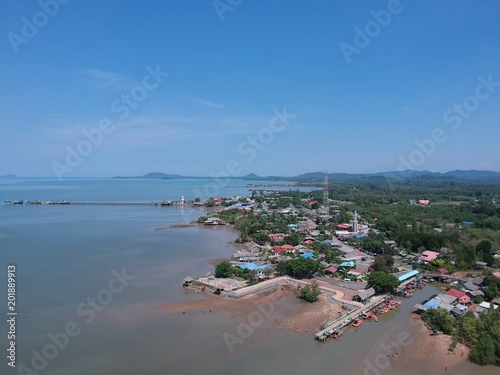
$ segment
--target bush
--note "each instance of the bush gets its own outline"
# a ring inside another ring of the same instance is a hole
[[[228,260],[224,260],[215,266],[215,277],[218,278],[227,278],[231,276],[234,272],[233,267],[229,261]]]
[[[321,290],[319,289],[319,285],[317,281],[313,281],[310,285],[303,286],[300,290],[300,298],[301,298],[309,302],[315,302],[318,300],[318,296],[321,294]]]

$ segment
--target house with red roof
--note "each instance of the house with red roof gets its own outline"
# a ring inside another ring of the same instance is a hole
[[[291,245],[287,244],[286,244],[282,246],[281,245],[281,249],[285,250],[285,252],[290,253],[294,252],[295,251],[295,247]]]
[[[470,303],[471,300],[469,295],[466,292],[455,289],[452,288],[444,294],[451,296],[452,296],[457,298],[459,302],[458,303],[463,305],[466,304]]]
[[[280,246],[274,246],[273,249],[274,254],[287,253],[291,253],[295,252],[295,247],[291,245],[287,244],[286,245]]]
[[[282,253],[286,253],[286,249],[282,249],[282,247],[280,246],[274,246],[273,249],[274,254],[276,255]]]
[[[419,259],[422,261],[430,262],[435,259],[437,259],[440,254],[440,253],[428,250],[424,251]]]
[[[446,268],[439,268],[438,271],[438,273],[442,275],[446,275],[450,273]]]
[[[325,274],[333,274],[337,272],[337,268],[333,267],[334,266],[330,266],[328,267],[324,270]]]

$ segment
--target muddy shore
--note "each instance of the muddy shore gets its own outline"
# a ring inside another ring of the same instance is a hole
[[[298,298],[298,293],[295,287],[291,286],[281,286],[270,290],[255,294],[236,300],[209,295],[205,298],[200,300],[171,303],[162,305],[159,309],[164,312],[169,313],[180,313],[187,314],[200,311],[212,312],[221,311],[230,312],[233,317],[237,319],[243,319],[253,312],[260,306],[273,306],[273,315],[279,319],[272,319],[271,327],[281,329],[289,329],[299,332],[309,332],[313,333],[317,331],[320,325],[334,316],[341,313],[342,309],[339,305],[328,302],[326,294],[321,295],[316,303],[309,303]]]
[[[493,367],[481,368],[467,361],[469,349],[463,345],[458,344],[453,352],[448,351],[452,341],[451,337],[445,335],[431,336],[430,331],[417,315],[409,314],[407,321],[400,326],[396,326],[380,339],[380,343],[387,342],[391,349],[386,349],[382,346],[375,346],[364,356],[364,360],[352,365],[352,374],[379,374],[390,375],[403,374],[416,375],[463,374],[463,368],[473,368],[475,373],[488,375],[495,373]],[[205,312],[229,312],[234,319],[244,321],[260,306],[273,306],[273,319],[267,320],[265,324],[271,329],[290,330],[313,337],[314,334],[324,322],[341,313],[342,309],[339,305],[329,302],[326,294],[321,295],[317,303],[309,303],[299,299],[295,287],[289,286],[282,286],[271,290],[235,300],[212,296],[200,300],[163,304],[157,312],[171,314],[187,314]],[[398,345],[398,340],[402,340]]]

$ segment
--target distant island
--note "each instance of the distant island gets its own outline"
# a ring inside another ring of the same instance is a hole
[[[443,181],[463,180],[488,181],[500,181],[500,172],[477,170],[456,170],[443,173],[440,172],[409,170],[403,171],[395,171],[372,173],[328,173],[328,179],[331,181],[347,181],[365,179],[394,179],[398,180],[417,179],[435,179]],[[223,178],[242,180],[262,180],[312,182],[320,182],[324,180],[325,176],[325,172],[310,172],[294,176],[260,176],[254,173],[250,173],[244,176],[228,177]],[[204,177],[186,176],[175,174],[169,174],[158,172],[153,172],[138,176],[121,176],[111,177],[114,179],[208,179],[214,178],[208,176]]]
[[[10,179],[17,178],[17,176],[12,174],[7,174],[9,175],[1,175],[0,178],[3,179]]]

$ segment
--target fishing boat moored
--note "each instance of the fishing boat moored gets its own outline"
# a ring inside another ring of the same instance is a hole
[[[352,326],[357,327],[358,327],[362,324],[363,320],[362,318],[358,318],[354,320],[352,324]]]

